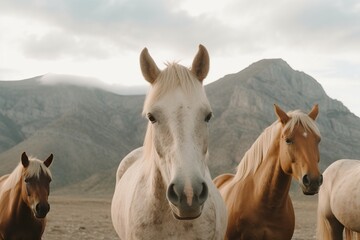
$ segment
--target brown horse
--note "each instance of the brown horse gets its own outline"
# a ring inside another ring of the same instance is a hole
[[[48,168],[52,162],[53,158],[52,153],[44,162],[34,158],[29,159],[25,152],[21,155],[21,161],[11,174],[0,177],[0,240],[40,240],[45,228],[46,223],[45,218],[50,209],[48,201],[49,189],[49,185],[52,178],[50,170]]]
[[[318,108],[316,104],[308,115],[298,110],[286,113],[275,105],[275,112],[279,120],[265,129],[245,155],[239,165],[236,174],[225,174],[217,177],[214,182],[219,189],[226,203],[228,212],[228,225],[225,239],[253,239],[291,239],[294,229],[295,219],[294,212],[289,193],[292,177],[298,180],[304,194],[309,195],[316,194],[322,182],[322,176],[318,170],[319,155],[318,144],[320,140],[320,133],[314,121],[318,114]]]

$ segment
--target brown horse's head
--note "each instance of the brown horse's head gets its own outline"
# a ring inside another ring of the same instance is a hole
[[[281,139],[279,145],[280,148],[279,155],[281,166],[284,172],[292,176],[299,181],[301,187],[304,194],[311,195],[318,193],[319,188],[322,183],[323,178],[319,170],[318,164],[320,159],[319,149],[318,147],[320,140],[320,133],[316,125],[315,120],[318,114],[318,105],[315,105],[308,115],[299,111],[295,111],[287,114],[277,106],[275,104],[275,111],[282,125]]]
[[[21,163],[23,167],[22,174],[22,186],[21,195],[23,200],[26,204],[33,212],[36,218],[45,218],[50,209],[50,206],[48,202],[48,198],[50,190],[49,186],[51,181],[51,174],[48,168],[52,162],[53,158],[52,153],[45,161],[41,161],[37,159],[29,159],[25,152],[21,155]]]

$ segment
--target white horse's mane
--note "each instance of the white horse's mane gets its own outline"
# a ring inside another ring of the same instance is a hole
[[[263,161],[271,145],[276,139],[279,135],[281,130],[281,124],[279,120],[276,120],[273,124],[266,128],[253,144],[249,150],[245,154],[237,168],[237,172],[235,176],[235,180],[241,180],[245,178],[251,174],[255,173]],[[291,118],[284,127],[282,131],[287,131],[292,132],[296,125],[300,124],[304,127],[306,131],[312,132],[320,137],[320,132],[315,122],[308,115],[304,113],[299,110],[295,110],[286,114]]]
[[[33,157],[29,157],[29,165],[24,173],[24,177],[28,178],[29,177],[34,177],[39,178],[41,172],[45,173],[45,174],[51,178],[52,178],[52,175],[50,171],[41,160],[37,159]],[[0,196],[7,191],[15,187],[16,185],[20,180],[22,176],[23,168],[24,168],[21,161],[8,177],[5,181],[1,189],[0,190]]]

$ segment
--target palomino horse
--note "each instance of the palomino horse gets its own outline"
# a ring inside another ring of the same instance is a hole
[[[360,239],[360,160],[352,160],[344,159],[333,162],[324,172],[324,184],[319,190],[318,210],[317,235],[318,239],[331,240],[343,240],[343,231],[345,227],[345,233],[346,239]]]
[[[225,239],[272,239],[291,239],[293,234],[295,221],[294,212],[289,193],[292,177],[298,180],[304,194],[311,195],[317,193],[323,179],[318,169],[319,155],[318,144],[320,140],[320,133],[314,121],[318,114],[318,108],[316,104],[308,115],[298,110],[286,113],[275,105],[275,110],[278,120],[268,127],[264,131],[246,153],[238,166],[236,174],[225,174],[217,177],[214,181],[225,201],[228,212],[228,225]]]
[[[141,239],[223,239],[226,229],[226,208],[220,194],[213,183],[207,166],[208,150],[208,122],[213,115],[202,84],[209,70],[209,56],[206,48],[201,45],[190,69],[175,63],[169,64],[165,70],[160,71],[146,49],[141,52],[140,61],[142,73],[145,79],[152,84],[144,104],[143,113],[149,121],[143,147],[134,150],[122,160],[117,171],[115,192],[112,201],[111,213],[114,227],[119,237],[124,240]]]
[[[51,171],[48,169],[53,159],[52,153],[44,162],[34,158],[29,159],[25,152],[21,155],[21,161],[11,174],[0,177],[0,240],[40,240],[45,228],[46,221],[45,218],[50,208],[48,201],[49,189],[49,184],[51,180]]]

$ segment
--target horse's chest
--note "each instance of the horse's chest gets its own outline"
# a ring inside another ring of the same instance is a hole
[[[9,239],[10,240],[30,240],[28,239],[35,240],[40,240],[43,232],[43,226],[40,224],[27,224],[23,222],[21,223],[20,223],[8,225],[3,235],[5,240]]]
[[[268,209],[259,207],[252,210],[249,208],[241,213],[237,220],[237,224],[235,224],[233,229],[229,235],[234,237],[229,237],[229,239],[291,239],[294,229],[294,214],[290,210],[290,212],[285,209],[278,209],[271,211]]]
[[[162,206],[159,206],[150,210],[147,214],[141,214],[133,215],[132,224],[130,235],[126,238],[128,239],[190,239],[209,240],[214,238],[215,232],[215,226],[213,222],[206,219],[211,217],[205,213],[197,219],[188,221],[186,220],[181,221],[174,218],[166,203]]]
[[[194,221],[180,221],[173,219],[169,219],[168,221],[148,222],[143,222],[138,225],[139,227],[134,228],[134,230],[130,239],[175,239],[193,239],[206,240],[213,239],[214,234],[214,230],[206,228],[206,226],[202,226]]]

